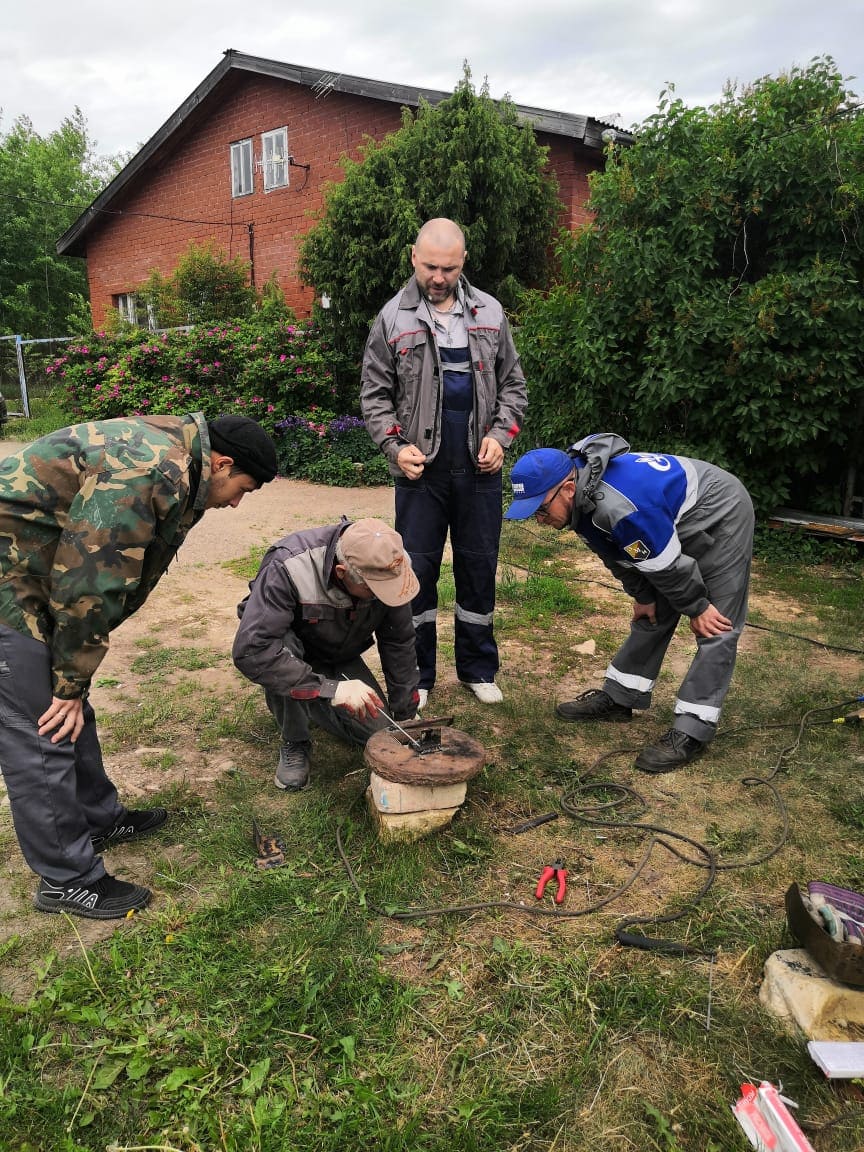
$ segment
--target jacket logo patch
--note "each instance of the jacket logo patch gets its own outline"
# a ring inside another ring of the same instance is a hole
[[[640,540],[637,540],[624,547],[624,551],[635,561],[641,561],[647,559],[651,553],[649,547]]]

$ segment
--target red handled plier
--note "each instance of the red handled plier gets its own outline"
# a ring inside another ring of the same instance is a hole
[[[548,882],[554,877],[557,881],[557,890],[554,897],[555,904],[561,904],[564,900],[566,893],[566,879],[567,875],[563,859],[557,859],[553,865],[547,866],[543,869],[536,888],[535,895],[537,900],[542,899]]]

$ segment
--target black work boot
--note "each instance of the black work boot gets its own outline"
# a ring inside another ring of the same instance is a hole
[[[164,825],[168,818],[167,809],[160,807],[147,810],[127,810],[122,819],[111,829],[91,835],[91,841],[95,852],[99,853],[117,844],[124,843],[150,835]]]
[[[646,773],[659,774],[673,771],[689,763],[702,754],[707,744],[679,730],[671,729],[660,738],[658,742],[643,749],[636,758],[635,767]]]
[[[44,878],[40,879],[33,902],[36,908],[45,912],[63,912],[94,919],[113,919],[126,918],[128,914],[145,908],[150,901],[152,894],[149,889],[107,875],[86,884],[74,883],[68,885],[56,884]]]
[[[278,789],[288,791],[298,791],[304,789],[308,783],[310,770],[310,742],[306,741],[284,742],[281,747],[278,765],[274,780],[275,785]]]
[[[591,689],[582,693],[573,700],[560,703],[556,708],[556,716],[568,721],[591,721],[596,720],[616,722],[628,722],[632,720],[632,708],[616,703],[603,689]]]

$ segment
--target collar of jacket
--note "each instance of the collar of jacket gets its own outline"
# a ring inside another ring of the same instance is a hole
[[[193,462],[192,473],[201,472],[192,512],[197,516],[204,513],[211,475],[211,448],[205,415],[199,412],[188,414],[184,419],[182,431],[186,448]]]
[[[326,546],[324,564],[324,573],[328,587],[332,584],[336,584],[341,590],[345,591],[336,579],[334,571],[336,561],[336,547],[342,534],[352,522],[344,513],[337,524],[331,527],[331,536]]]
[[[403,288],[399,303],[400,308],[415,310],[419,308],[423,299],[415,276],[412,276]],[[463,275],[459,278],[458,287],[462,293],[464,300],[464,306],[466,313],[470,314],[472,318],[476,317],[477,311],[484,306],[483,300],[476,295],[471,285]]]

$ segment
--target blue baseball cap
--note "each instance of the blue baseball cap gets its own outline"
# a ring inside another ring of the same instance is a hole
[[[503,518],[517,520],[531,517],[543,502],[545,495],[558,484],[564,481],[574,470],[576,463],[566,452],[556,449],[542,448],[527,452],[518,460],[511,471],[511,483],[514,499]]]

